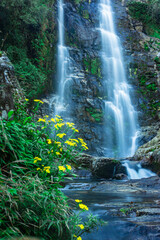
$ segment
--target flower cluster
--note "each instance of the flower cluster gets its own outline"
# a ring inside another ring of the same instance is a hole
[[[89,208],[84,204],[82,204],[82,200],[76,199],[75,198],[75,202],[79,203],[79,207],[83,210],[87,210],[88,212]]]
[[[35,157],[34,159],[34,163],[37,163],[37,161],[42,161],[42,159],[38,157]]]

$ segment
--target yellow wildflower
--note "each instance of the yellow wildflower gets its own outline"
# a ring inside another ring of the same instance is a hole
[[[62,123],[58,123],[55,125],[54,126],[57,130],[66,124]]]
[[[83,201],[82,200],[76,199],[75,198],[75,202],[79,203]]]
[[[82,240],[82,238],[80,236],[76,239],[78,240]]]
[[[60,118],[55,118],[55,119],[56,122],[60,122],[64,120]]]
[[[60,133],[56,135],[60,138],[62,138],[67,134],[64,133]]]
[[[63,171],[63,172],[67,169],[63,166],[58,166],[59,170],[59,171]]]
[[[71,139],[69,140],[74,141],[78,143],[80,142],[76,139]]]
[[[50,116],[47,115],[44,117],[48,118]]]
[[[57,115],[56,116],[57,118],[61,118],[61,116]]]
[[[72,236],[77,238],[77,236],[75,235]]]
[[[80,225],[76,225],[82,229],[84,229],[84,225],[82,224],[78,224]]]
[[[25,98],[25,101],[29,101],[30,100]]]
[[[51,118],[51,121],[55,123],[56,122],[54,118]]]
[[[59,150],[61,153],[63,149],[61,148]]]
[[[84,210],[87,210],[88,212],[88,207],[87,206],[83,204],[79,204],[79,207]]]
[[[54,143],[58,145],[59,148],[61,146],[61,142],[54,141]]]
[[[60,152],[56,152],[57,157],[58,156],[61,155]]]
[[[48,154],[50,154],[50,151],[48,151]]]
[[[47,171],[45,172],[50,173],[50,166],[45,166],[47,167],[44,167],[43,171]]]
[[[33,100],[36,102],[42,103],[43,105],[44,102],[38,99]]]
[[[69,165],[66,165],[67,169],[70,170],[73,168]]]
[[[78,145],[74,142],[68,140],[64,142],[66,143],[66,144],[70,146],[76,146]]]
[[[53,150],[51,150],[51,153],[53,153]]]
[[[41,118],[39,118],[38,122],[46,122],[46,120]]]
[[[74,128],[71,129],[75,132],[79,132],[80,131]]]
[[[67,121],[66,125],[71,128],[76,124],[68,122]]]
[[[52,143],[51,139],[47,139],[47,143],[50,144]]]
[[[37,163],[37,161],[41,161],[42,159],[38,157],[35,157],[34,159],[34,163]]]

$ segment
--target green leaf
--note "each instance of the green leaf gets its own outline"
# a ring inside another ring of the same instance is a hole
[[[23,125],[27,122],[32,119],[31,117],[27,117],[23,122]]]
[[[11,195],[15,195],[13,194],[17,195],[17,190],[13,188],[12,189],[8,189],[8,191]]]
[[[8,119],[10,119],[14,113],[14,110],[10,110],[8,113]]]

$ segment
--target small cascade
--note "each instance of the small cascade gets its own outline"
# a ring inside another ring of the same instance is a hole
[[[136,149],[136,138],[137,134],[136,123],[136,112],[131,102],[129,92],[131,88],[127,83],[127,79],[126,79],[123,60],[121,52],[121,47],[119,37],[116,35],[113,20],[113,14],[110,2],[110,0],[100,0],[100,28],[102,43],[102,51],[101,53],[104,83],[105,93],[106,91],[105,112],[105,143],[106,151],[105,155],[108,157],[114,157],[121,158],[128,157],[133,155]]]
[[[59,0],[58,5],[58,46],[57,65],[57,93],[55,97],[54,95],[51,101],[51,105],[54,101],[55,105],[55,115],[58,114],[62,115],[63,117],[67,116],[68,118],[70,95],[70,84],[72,80],[72,73],[71,60],[68,49],[65,45],[64,28],[64,5],[63,0]],[[67,113],[67,114],[64,113],[68,112]]]
[[[127,167],[126,168],[126,169],[128,176],[129,179],[137,179],[148,178],[154,176],[156,176],[156,174],[151,171],[147,169],[143,168],[142,167],[140,163],[136,164],[138,163],[128,161],[124,161],[123,166]]]

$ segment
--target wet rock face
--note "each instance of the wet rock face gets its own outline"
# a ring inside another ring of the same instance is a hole
[[[14,68],[7,56],[5,54],[2,54],[1,58],[0,56],[0,114],[2,117],[3,118],[7,119],[7,114],[10,110],[14,109],[14,102],[16,101],[20,103],[21,99],[24,99],[24,95],[20,86],[14,74]]]
[[[66,1],[64,9],[65,13],[65,25],[66,45],[69,46],[69,51],[71,58],[72,82],[71,87],[69,105],[70,103],[70,113],[71,117],[76,124],[80,132],[81,137],[87,142],[91,153],[99,156],[103,156],[103,148],[104,108],[104,100],[107,97],[103,87],[101,63],[101,40],[100,31],[98,30],[99,24],[99,14],[98,1],[84,2],[77,4],[73,1]],[[130,17],[128,13],[127,0],[121,1],[116,0],[111,4],[115,12],[116,30],[122,44],[128,81],[132,84],[131,94],[132,100],[138,111],[140,125],[147,125],[151,123],[154,117],[158,118],[158,112],[157,108],[159,91],[158,88],[160,73],[159,75],[158,65],[155,60],[158,53],[158,40],[147,36],[144,33],[144,28],[141,22]],[[154,136],[150,136],[143,141],[148,141]],[[101,145],[102,150],[99,150]],[[142,144],[143,139],[140,144]]]
[[[148,167],[150,168],[159,174],[160,174],[160,128],[157,132],[156,136],[150,141],[146,143],[140,147],[139,148],[136,152],[134,158],[141,161],[143,167]]]
[[[93,156],[86,154],[80,154],[80,155],[75,157],[78,168],[79,167],[87,169],[91,172],[93,177],[100,178],[111,179],[109,178],[123,179],[127,177],[125,174],[126,174],[126,170],[125,167],[123,167],[120,161],[110,158],[93,157]]]
[[[99,30],[97,28],[99,23],[98,18],[98,14],[97,3],[94,2],[90,3],[82,3],[78,5],[74,5],[66,1],[64,12],[65,10],[65,27],[66,43],[69,47],[69,52],[71,59],[72,85],[71,83],[70,100],[66,99],[70,105],[70,115],[73,120],[76,124],[80,132],[80,136],[86,141],[91,152],[98,155],[97,150],[98,146],[103,142],[103,130],[104,104],[102,97],[104,96],[102,79],[101,72],[101,61],[100,57],[101,39]]]

